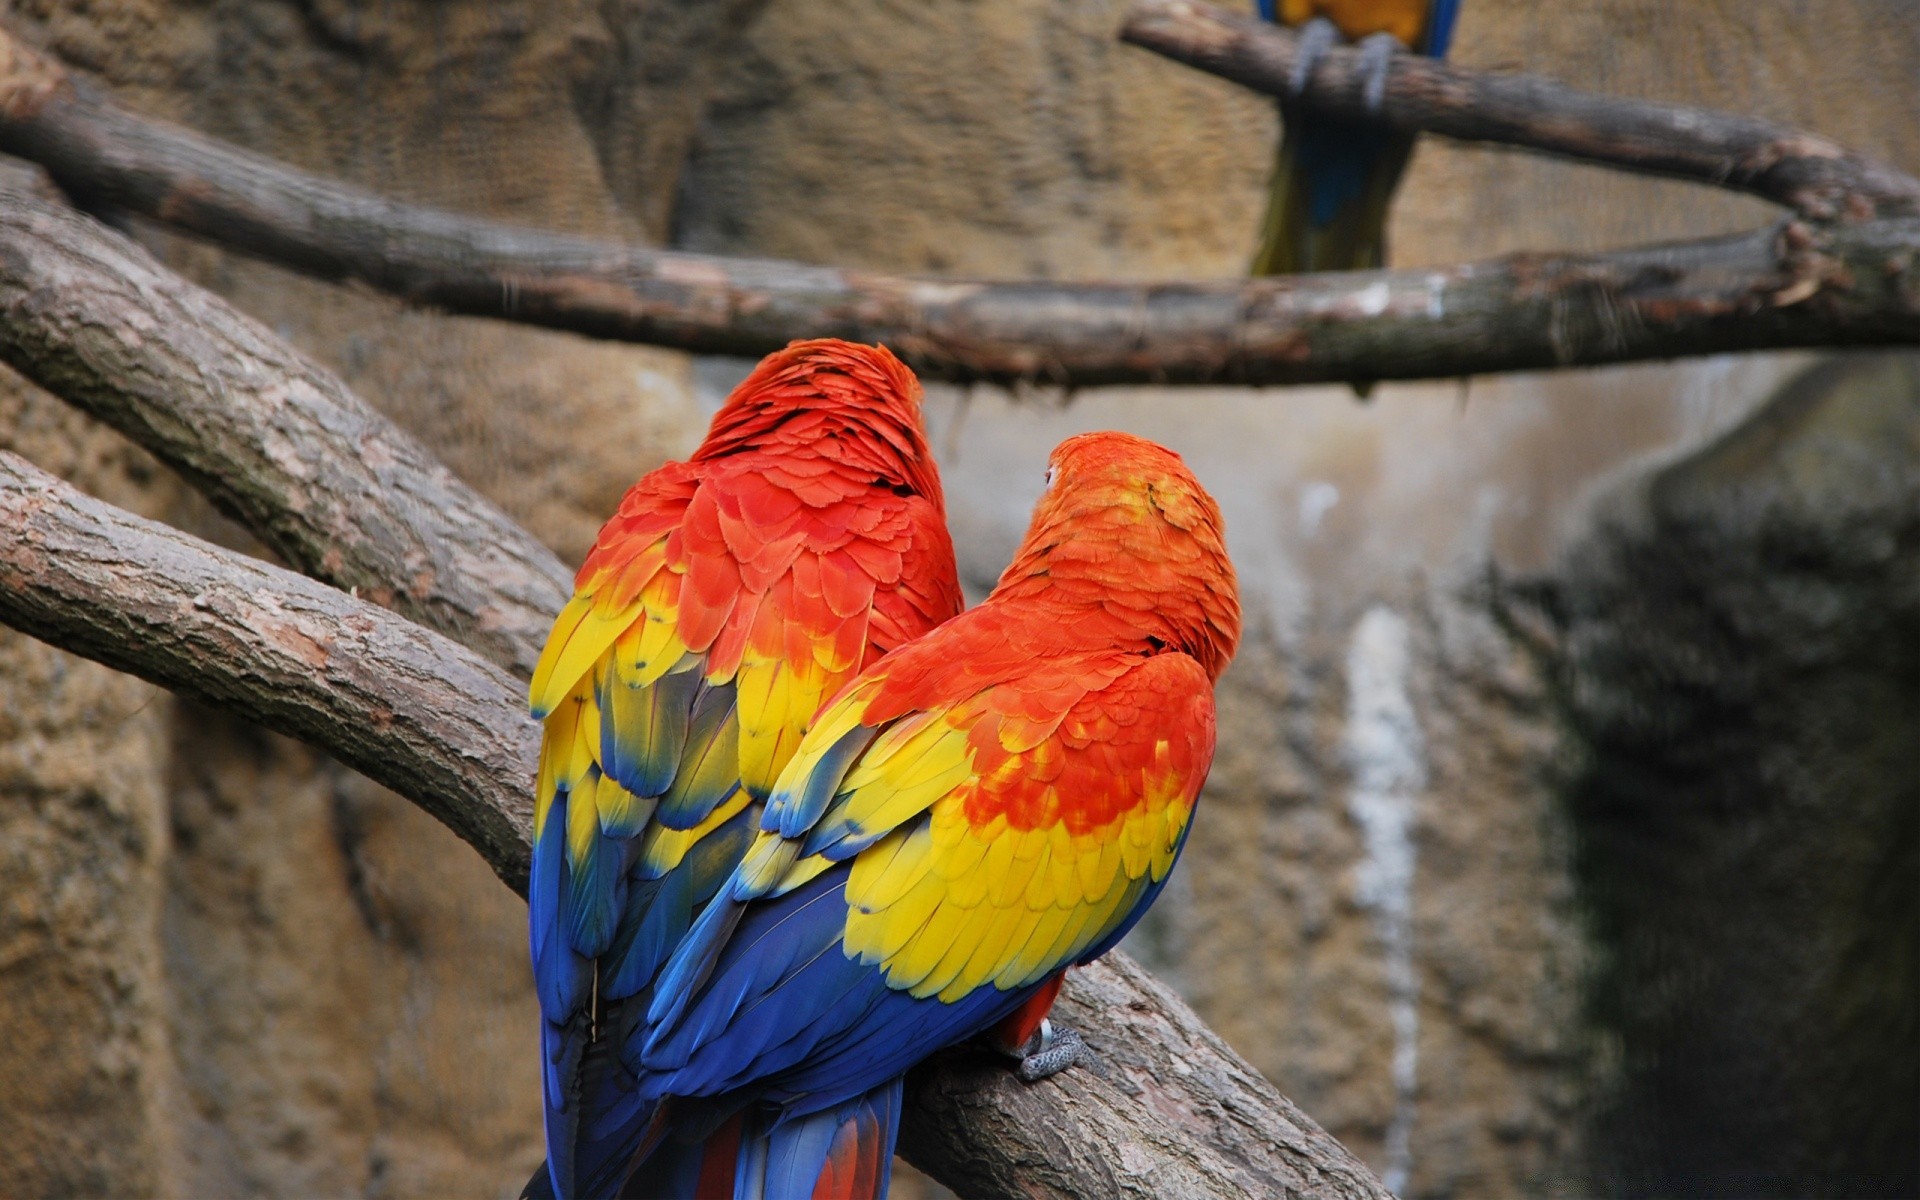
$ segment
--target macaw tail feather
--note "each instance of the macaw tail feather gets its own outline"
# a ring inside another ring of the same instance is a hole
[[[736,1112],[719,1120],[720,1109],[701,1110],[698,1102],[671,1101],[677,1131],[661,1137],[617,1195],[674,1200],[886,1200],[902,1104],[902,1079],[897,1078],[849,1101],[795,1118],[775,1113]],[[529,1187],[522,1200],[544,1200],[555,1193],[535,1190],[534,1183],[544,1184],[544,1170]]]
[[[1379,268],[1385,262],[1385,225],[1391,198],[1411,154],[1414,137],[1371,124],[1296,112],[1286,115],[1286,131],[1276,160],[1260,248],[1251,269],[1254,276]]]
[[[854,1099],[806,1116],[776,1119],[764,1133],[743,1139],[735,1181],[734,1200],[886,1200],[902,1105],[902,1079],[898,1077]]]

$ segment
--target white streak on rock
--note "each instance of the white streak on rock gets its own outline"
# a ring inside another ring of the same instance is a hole
[[[1412,952],[1411,902],[1416,853],[1412,832],[1416,801],[1425,784],[1424,740],[1406,686],[1410,666],[1409,631],[1406,621],[1384,605],[1369,609],[1355,628],[1348,656],[1349,705],[1345,748],[1354,777],[1348,811],[1363,832],[1366,853],[1356,873],[1356,901],[1371,911],[1384,952],[1394,1044],[1391,1074],[1396,1100],[1386,1137],[1383,1183],[1399,1195],[1409,1179],[1417,1075],[1418,983]]]

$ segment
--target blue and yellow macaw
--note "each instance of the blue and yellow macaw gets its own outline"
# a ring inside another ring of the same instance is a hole
[[[1375,123],[1312,112],[1286,99],[1281,105],[1285,130],[1275,167],[1261,246],[1252,269],[1256,275],[1378,268],[1384,264],[1384,229],[1389,203],[1411,153],[1414,136]],[[1460,0],[1258,0],[1264,19],[1302,29],[1301,51],[1290,83],[1297,94],[1304,86],[1313,66],[1337,37],[1358,42],[1375,83],[1369,96],[1377,98],[1391,54],[1403,49],[1434,58],[1446,56]]]

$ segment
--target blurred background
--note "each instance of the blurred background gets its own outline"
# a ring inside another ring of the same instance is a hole
[[[1013,550],[1055,441],[1083,428],[1126,428],[1179,449],[1225,505],[1251,632],[1223,687],[1221,751],[1176,884],[1128,944],[1285,1092],[1410,1196],[1909,1195],[1920,1189],[1920,356],[1783,354],[1377,388],[1365,404],[1343,388],[1032,391],[930,386],[928,407],[968,589],[981,595]],[[396,198],[533,225],[695,249],[896,270],[1018,277],[1216,278],[1244,273],[1255,244],[1278,122],[1271,102],[1116,42],[1118,0],[520,0],[0,0],[0,18],[140,109]],[[0,630],[0,1195],[508,1197],[542,1157],[523,905],[434,820],[305,748]],[[146,244],[334,369],[573,562],[634,478],[691,447],[746,364],[428,313],[134,225]],[[1469,66],[1529,70],[1587,89],[1764,114],[1920,171],[1920,7],[1909,0],[1465,0],[1452,57]],[[1393,265],[1437,264],[1524,250],[1592,250],[1759,227],[1777,214],[1727,193],[1425,140],[1391,221]],[[252,544],[147,455],[0,368],[0,443],[113,502],[244,548]]]

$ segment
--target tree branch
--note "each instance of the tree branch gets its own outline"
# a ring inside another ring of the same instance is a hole
[[[166,271],[135,243],[44,194],[23,171],[0,169],[0,357],[24,375],[134,439],[178,471],[301,570],[413,617],[530,676],[551,621],[571,592],[571,574],[549,551],[334,377],[218,297]]]
[[[474,847],[507,885],[524,895],[530,858],[531,813],[526,790],[537,763],[537,731],[517,682],[477,655],[382,608],[282,569],[210,545],[162,524],[144,521],[78,491],[9,452],[0,454],[0,620],[22,632],[314,744],[420,805]]]
[[[530,853],[527,784],[535,768],[538,735],[516,682],[480,657],[403,618],[297,575],[218,548],[92,499],[13,455],[0,456],[0,620],[29,634],[308,741],[419,804],[474,846],[507,884],[524,894]],[[1214,1036],[1184,1004],[1121,955],[1069,979],[1063,1011],[1089,1039],[1095,1061],[1031,1088],[1016,1084],[1003,1064],[986,1066],[963,1049],[918,1072],[903,1139],[915,1163],[969,1195],[1241,1198],[1251,1194],[1383,1200],[1387,1195],[1364,1167]]]
[[[1912,219],[1711,241],[1593,256],[1528,256],[1441,269],[1164,284],[1007,282],[920,279],[783,262],[678,253],[530,230],[396,203],[133,113],[0,30],[0,149],[39,161],[82,204],[117,206],[325,278],[355,278],[418,302],[598,336],[754,357],[801,337],[831,336],[886,343],[927,376],[968,382],[1094,384],[1275,384],[1444,377],[1792,347],[1920,344]],[[1400,92],[1425,68],[1402,61],[1393,68]],[[1812,167],[1782,167],[1765,178],[1811,178]],[[1336,94],[1342,85],[1329,65],[1314,88]],[[1279,33],[1255,29],[1245,37],[1262,51]]]
[[[1812,133],[1760,119],[1690,107],[1582,93],[1539,76],[1487,74],[1410,53],[1393,57],[1379,109],[1368,108],[1359,51],[1335,47],[1311,73],[1302,101],[1347,117],[1378,120],[1402,130],[1434,132],[1460,140],[1498,143],[1641,173],[1677,178],[1752,194],[1818,219],[1920,216],[1920,181]],[[1297,36],[1286,28],[1193,0],[1136,0],[1121,29],[1120,39],[1275,97],[1290,97],[1289,81],[1298,53]]]

